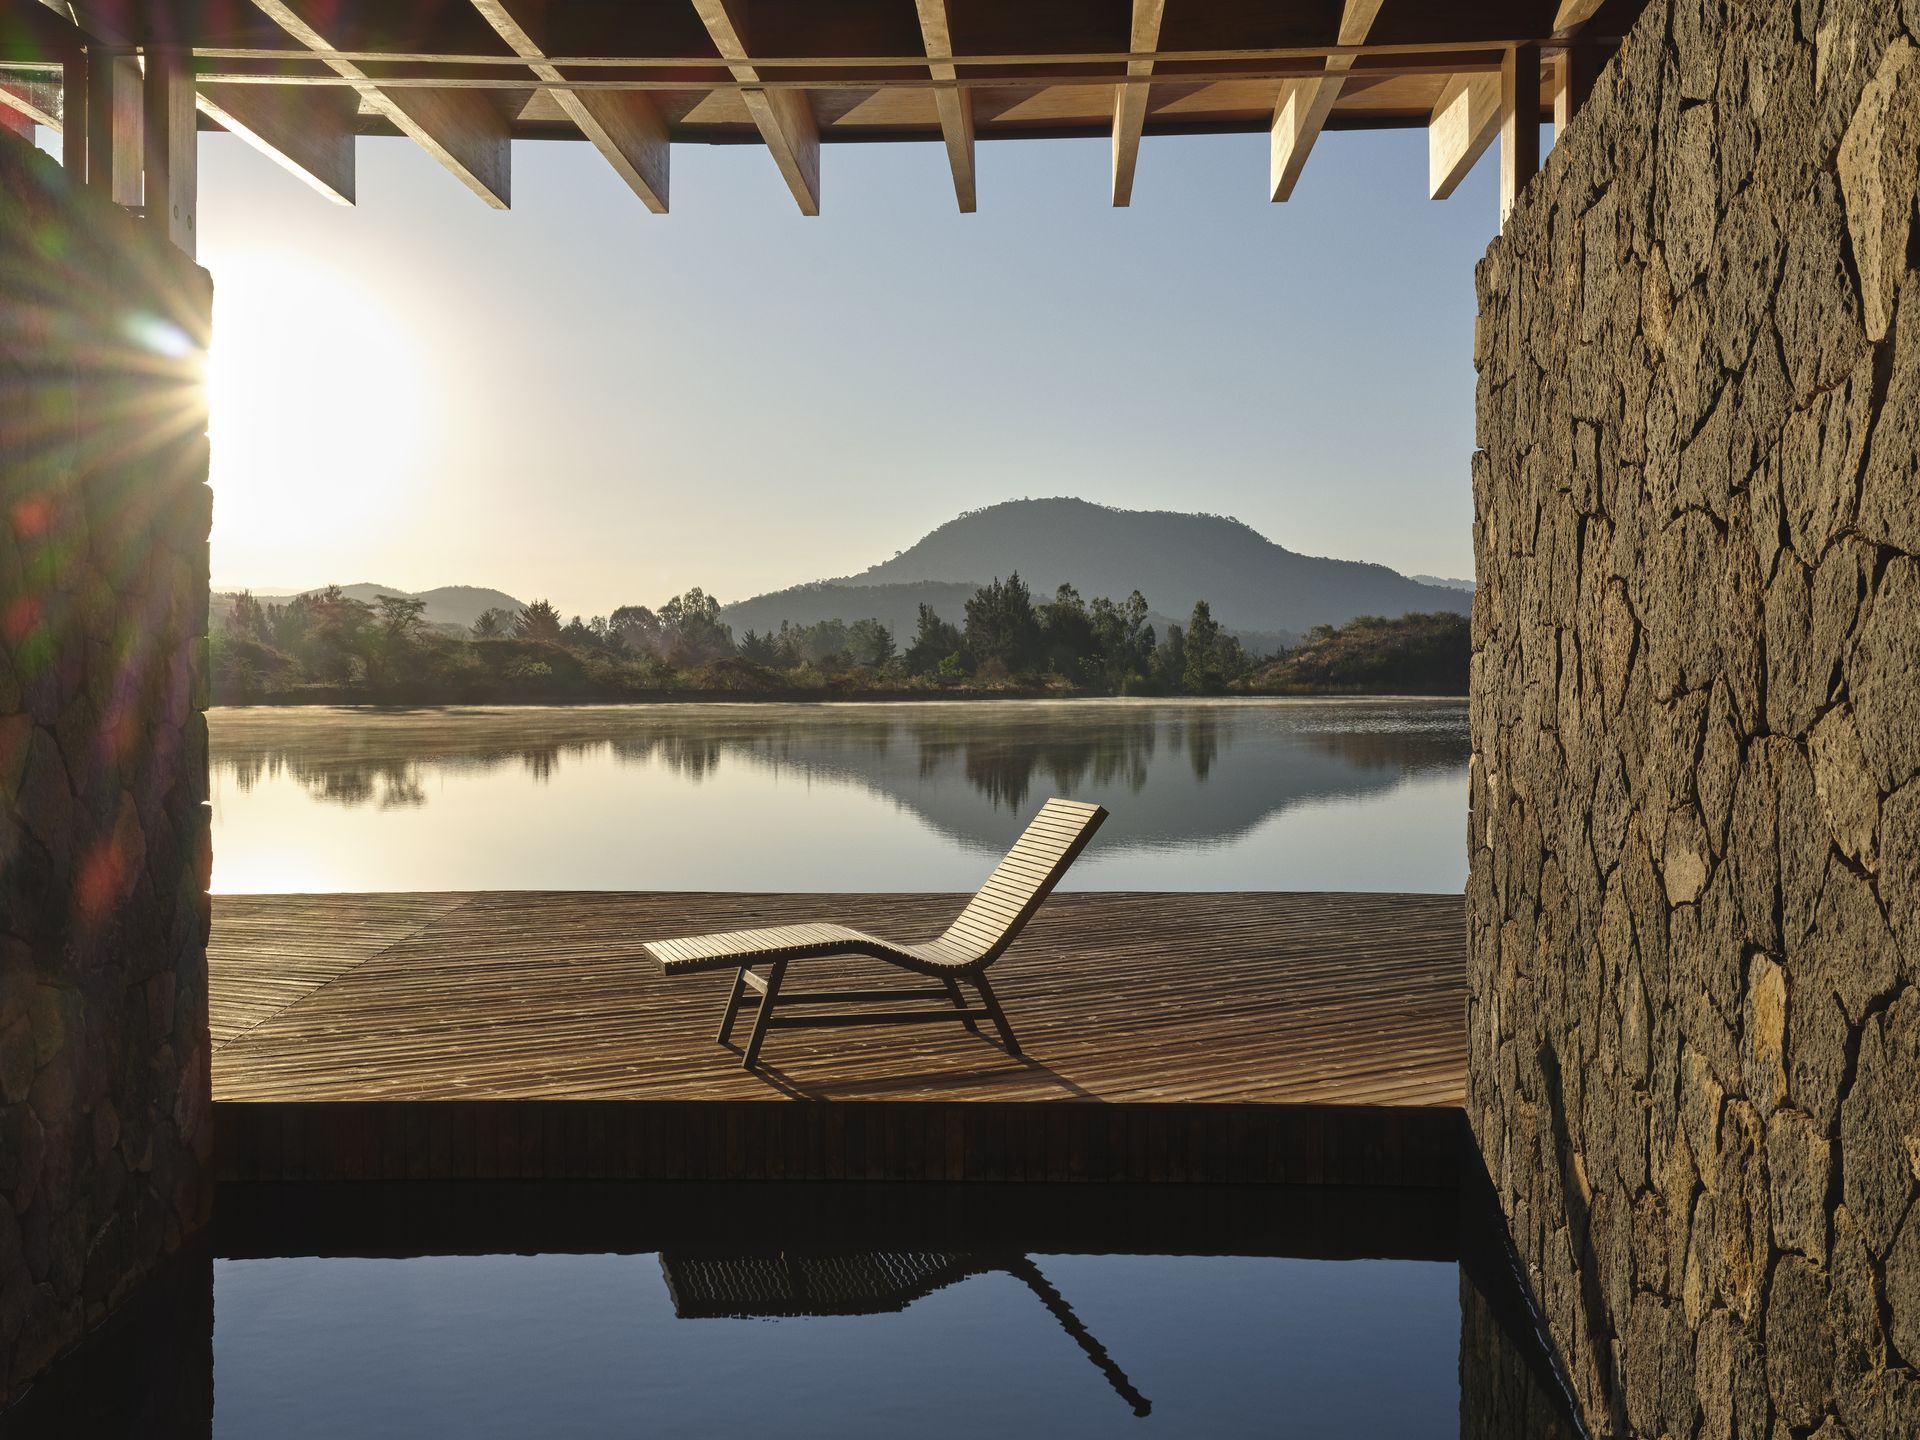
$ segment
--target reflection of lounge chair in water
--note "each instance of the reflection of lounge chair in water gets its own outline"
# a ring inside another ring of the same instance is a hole
[[[937,940],[901,945],[838,924],[808,923],[649,942],[643,946],[669,976],[716,969],[737,969],[717,1038],[725,1045],[742,1004],[758,1006],[742,1064],[752,1069],[769,1028],[960,1020],[975,1031],[979,1019],[991,1020],[1011,1054],[1020,1048],[985,974],[1030,919],[1107,816],[1099,805],[1050,799],[955,922]],[[943,988],[781,992],[782,981],[790,961],[859,954],[940,980]],[[893,1003],[903,1000],[950,1001],[952,1009],[816,1011],[776,1016],[775,1006]],[[976,988],[982,1005],[968,1008],[958,984],[962,981]],[[761,963],[770,967],[764,979],[753,972]]]
[[[1149,1414],[1151,1406],[1030,1258],[1021,1253],[879,1251],[732,1253],[715,1256],[663,1250],[659,1260],[677,1316],[683,1319],[874,1315],[901,1311],[932,1292],[979,1274],[1001,1271],[1026,1284],[1138,1417]]]

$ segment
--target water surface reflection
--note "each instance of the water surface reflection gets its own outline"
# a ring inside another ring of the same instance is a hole
[[[101,1433],[204,1436],[738,1434],[757,1429],[788,1435],[1342,1435],[1475,1440],[1574,1440],[1550,1358],[1539,1347],[1497,1219],[1452,1191],[1193,1187],[489,1182],[433,1185],[252,1185],[222,1189],[211,1246],[186,1256],[114,1327],[62,1364],[0,1429],[32,1436]]]
[[[1465,706],[1457,701],[1028,702],[873,705],[707,705],[419,710],[222,709],[211,712],[217,890],[548,888],[802,890],[967,889],[1048,795],[1101,800],[1115,816],[1072,878],[1091,888],[1227,888],[1458,890],[1464,882]]]

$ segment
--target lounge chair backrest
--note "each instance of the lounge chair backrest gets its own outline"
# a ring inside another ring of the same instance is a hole
[[[997,957],[1032,916],[1108,815],[1100,805],[1057,799],[1049,799],[966,908],[940,939],[948,944],[975,953],[984,961]]]

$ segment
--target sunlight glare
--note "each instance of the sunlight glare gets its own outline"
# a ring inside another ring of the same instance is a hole
[[[259,251],[214,261],[214,326],[207,366],[216,552],[264,574],[273,566],[304,574],[312,546],[398,524],[419,496],[426,438],[433,428],[433,389],[414,338],[394,311],[347,277],[305,257]]]

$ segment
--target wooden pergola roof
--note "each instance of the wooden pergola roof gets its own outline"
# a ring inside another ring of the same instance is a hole
[[[904,0],[37,0],[0,0],[0,104],[62,128],[75,48],[131,67],[138,52],[176,56],[192,84],[201,127],[235,130],[335,200],[353,202],[355,135],[409,136],[489,206],[509,204],[511,139],[587,139],[652,211],[666,211],[673,143],[763,143],[802,211],[818,213],[823,142],[941,140],[961,210],[975,209],[977,139],[1110,136],[1113,203],[1128,204],[1141,137],[1201,132],[1269,132],[1271,197],[1286,199],[1322,129],[1430,127],[1433,195],[1447,195],[1510,116],[1566,114],[1645,0]],[[113,143],[110,103],[88,108],[99,146]]]

